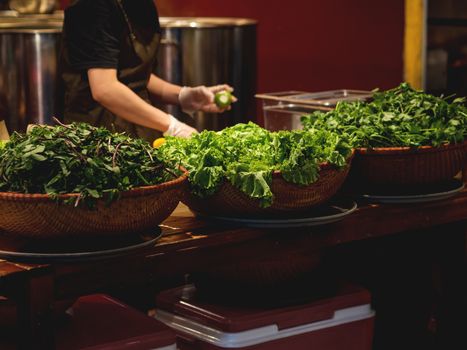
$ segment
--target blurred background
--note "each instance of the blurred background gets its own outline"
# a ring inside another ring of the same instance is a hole
[[[183,0],[155,0],[160,16],[181,17],[230,17],[251,18],[258,21],[257,38],[258,67],[257,72],[257,92],[268,92],[294,89],[298,90],[315,91],[346,87],[362,89],[389,88],[401,82],[403,71],[404,0],[379,1],[365,0],[342,1],[292,0],[287,1],[267,0],[238,0],[234,1],[202,0],[189,1]],[[65,0],[62,5],[67,5]]]
[[[288,0],[288,2],[260,0],[217,1],[213,0],[155,0],[161,17],[166,18],[159,74],[170,81],[185,85],[228,83],[234,86],[240,101],[225,118],[214,118],[200,114],[196,119],[198,129],[219,129],[237,122],[251,120],[263,123],[262,109],[254,94],[296,90],[311,92],[339,89],[353,89],[366,90],[391,88],[404,81],[433,93],[467,95],[467,0],[403,0],[381,1],[362,0],[344,1]],[[70,0],[0,0],[0,118],[5,119],[11,130],[23,130],[28,123],[48,123],[57,111],[54,105],[56,93],[56,58],[63,11],[68,5]],[[29,32],[20,27],[25,25],[7,23],[15,17],[29,20],[35,16],[35,23],[29,25]],[[221,25],[202,22],[212,17],[221,18],[235,18]],[[178,116],[181,112],[168,106],[159,106]],[[189,19],[183,23],[172,20],[181,17]],[[36,14],[52,10],[53,14]],[[11,9],[26,12],[17,14]]]

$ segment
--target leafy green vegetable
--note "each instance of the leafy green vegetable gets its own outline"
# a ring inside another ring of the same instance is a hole
[[[75,205],[82,200],[90,206],[94,205],[96,200],[104,197],[110,202],[118,197],[119,192],[140,186],[157,184],[165,181],[175,175],[159,159],[158,150],[154,149],[144,140],[134,139],[122,133],[112,133],[104,128],[96,128],[84,123],[75,124],[55,126],[36,126],[27,134],[14,133],[9,141],[0,150],[0,191],[8,191],[24,193],[37,193],[48,194],[52,197],[67,193],[80,193]]]
[[[4,140],[0,140],[0,149],[4,148],[4,147],[8,141]]]
[[[351,154],[351,149],[345,138],[326,130],[270,132],[252,123],[236,125],[218,132],[210,131],[204,131],[194,136],[190,139],[168,138],[160,148],[162,158],[174,166],[183,165],[190,173],[189,178],[193,194],[202,197],[206,197],[216,193],[223,181],[227,180],[237,188],[251,197],[259,199],[262,206],[266,207],[272,205],[273,195],[271,191],[272,175],[273,171],[280,170],[283,177],[286,181],[303,186],[311,184],[319,178],[320,163],[328,162],[338,167],[346,166],[346,159]]]
[[[438,97],[414,90],[407,83],[403,83],[394,89],[381,92],[375,92],[371,102],[361,102],[339,103],[334,110],[325,113],[318,111],[302,118],[305,129],[321,129],[330,130],[346,136],[354,147],[417,147],[425,145],[438,146],[443,144],[463,142],[467,134],[467,111],[464,98],[456,98],[449,104],[448,98]]]

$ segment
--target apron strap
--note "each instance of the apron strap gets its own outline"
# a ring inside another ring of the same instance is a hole
[[[134,33],[132,26],[130,22],[127,14],[123,6],[122,0],[117,0],[117,3],[124,17],[124,19],[128,27],[131,39],[134,40],[136,39],[136,35]]]

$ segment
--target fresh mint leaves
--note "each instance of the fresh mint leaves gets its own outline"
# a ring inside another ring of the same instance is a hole
[[[360,148],[395,147],[417,147],[426,145],[435,146],[446,144],[463,142],[467,134],[467,111],[464,98],[457,98],[450,102],[448,98],[438,97],[415,90],[408,83],[404,83],[393,89],[381,92],[375,92],[372,102],[343,102],[338,104],[334,110],[325,113],[318,111],[302,118],[302,122],[305,129],[323,129],[335,132],[349,138],[352,146]]]
[[[74,124],[50,127],[48,126],[36,126],[27,134],[14,133],[9,142],[0,147],[0,191],[47,194],[53,197],[68,193],[78,193],[80,197],[73,203],[77,205],[81,200],[91,206],[100,198],[104,198],[109,202],[117,198],[120,192],[136,187],[157,184],[173,178],[172,171],[166,169],[165,164],[159,160],[158,150],[154,149],[144,140],[131,138],[123,133],[113,133],[104,128],[96,128],[84,123]]]

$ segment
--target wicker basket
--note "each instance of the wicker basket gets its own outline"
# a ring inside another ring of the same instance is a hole
[[[23,194],[8,192],[0,192],[0,229],[12,235],[36,238],[56,238],[66,236],[87,236],[118,235],[144,231],[155,227],[171,214],[181,199],[187,185],[187,177],[184,175],[174,180],[153,186],[140,187],[122,193],[120,198],[107,206],[103,200],[99,200],[94,211],[84,207],[75,207],[55,201],[44,194]],[[60,199],[76,198],[77,194],[60,195]]]
[[[417,149],[412,149],[407,147],[393,148],[357,149],[350,175],[350,180],[365,187],[392,186],[402,186],[425,185],[435,184],[450,180],[463,169],[466,162],[467,141],[461,144],[446,145],[438,147],[424,146]]]
[[[254,216],[281,213],[299,212],[309,209],[329,200],[339,189],[345,180],[350,168],[353,155],[347,159],[347,166],[343,169],[338,169],[332,165],[322,163],[318,181],[308,186],[301,186],[289,183],[285,181],[279,171],[274,172],[272,182],[271,189],[274,196],[272,206],[265,208],[261,208],[258,199],[254,199],[248,196],[239,190],[227,181],[224,182],[218,192],[209,198],[202,199],[191,194],[187,194],[182,200],[191,210],[207,215],[226,216],[234,216],[245,215]]]

